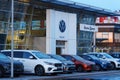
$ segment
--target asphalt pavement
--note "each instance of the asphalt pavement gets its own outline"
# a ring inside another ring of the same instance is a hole
[[[80,72],[75,72],[71,74],[60,74],[53,76],[54,75],[41,76],[37,76],[33,74],[25,74],[18,77],[10,78],[8,77],[0,78],[0,80],[79,80],[83,79],[81,80],[85,79],[89,79],[90,80],[90,79],[95,80],[93,79],[97,80],[95,79],[99,80],[97,79],[101,80],[105,79],[110,80],[106,78],[112,77],[110,78],[114,77],[112,78],[117,77],[118,78],[119,77],[119,79],[117,80],[120,80],[120,79],[119,75],[120,77],[120,70],[113,70],[111,71],[105,71],[91,72],[82,72],[78,73]]]

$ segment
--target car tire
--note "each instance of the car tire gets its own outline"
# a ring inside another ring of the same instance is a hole
[[[102,70],[100,65],[97,64],[95,67],[95,71],[99,71]]]
[[[111,70],[115,70],[116,68],[114,63],[111,63]]]
[[[79,72],[83,72],[83,67],[82,66],[78,66],[77,71]]]
[[[43,67],[39,65],[40,66],[36,66],[35,70],[35,74],[39,76],[44,75],[45,71],[44,73],[44,68]]]

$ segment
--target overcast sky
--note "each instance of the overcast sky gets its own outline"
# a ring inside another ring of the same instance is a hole
[[[90,5],[102,8],[106,9],[110,9],[112,11],[118,10],[116,11],[120,10],[120,0],[72,0],[70,1],[78,2]]]

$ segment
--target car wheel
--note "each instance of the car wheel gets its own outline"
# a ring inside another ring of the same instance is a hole
[[[44,75],[44,68],[41,66],[36,66],[35,70],[35,74],[39,76]]]
[[[95,71],[100,71],[101,70],[101,66],[97,64],[95,67]]]
[[[82,72],[83,71],[83,67],[82,66],[78,66],[77,70],[78,72]]]
[[[111,63],[111,70],[114,70],[116,68],[114,63]]]

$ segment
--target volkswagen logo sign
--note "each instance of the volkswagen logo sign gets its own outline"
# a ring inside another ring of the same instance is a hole
[[[59,23],[59,29],[61,32],[65,32],[66,28],[66,25],[64,20],[61,20]]]

